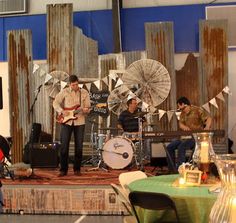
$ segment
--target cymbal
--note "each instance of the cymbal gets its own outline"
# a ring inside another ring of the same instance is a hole
[[[103,128],[99,128],[99,130],[119,130],[119,128],[113,127],[107,127]]]

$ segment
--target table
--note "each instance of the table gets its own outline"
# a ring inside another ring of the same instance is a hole
[[[181,222],[191,223],[208,223],[209,217],[210,212],[213,205],[216,200],[217,196],[216,194],[212,194],[208,192],[209,187],[205,186],[186,187],[177,187],[173,186],[173,182],[176,181],[179,176],[178,173],[174,175],[165,175],[147,178],[135,181],[128,185],[129,189],[132,191],[138,191],[155,192],[168,194],[175,202],[180,219]],[[143,223],[151,223],[156,221],[158,216],[157,211],[139,210],[138,212],[143,219]],[[169,211],[165,211],[160,214],[159,212],[159,217],[166,218],[170,218],[174,217],[173,213]]]

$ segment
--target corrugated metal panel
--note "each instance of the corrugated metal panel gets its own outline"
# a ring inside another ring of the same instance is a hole
[[[146,51],[132,51],[128,52],[122,52],[123,55],[125,60],[125,66],[126,68],[131,64],[136,61],[141,59],[145,59],[147,58]]]
[[[97,41],[93,40],[92,39],[85,36],[82,32],[82,30],[77,27],[74,27],[74,74],[75,74],[82,78],[96,78],[98,75],[98,45]]]
[[[182,96],[185,96],[190,100],[191,104],[198,106],[201,105],[201,91],[200,82],[201,80],[198,69],[198,59],[199,58],[195,57],[192,53],[188,55],[184,65],[181,70],[176,71],[176,98],[178,98]]]
[[[228,52],[227,45],[228,47],[227,28],[227,20],[207,20],[205,21],[200,21],[199,31],[200,39],[200,59],[202,70],[202,74],[203,80],[202,84],[203,88],[203,103],[206,103],[217,95],[224,87],[228,85]],[[228,125],[228,102],[227,97],[225,102],[216,99],[219,107],[217,110],[214,106],[210,105],[211,110],[211,114],[213,118],[213,129],[225,129],[227,133]]]
[[[156,23],[145,23],[145,34],[146,44],[147,58],[156,60],[163,64],[167,69],[170,75],[171,81],[171,89],[168,98],[157,108],[162,109],[167,111],[176,107],[176,82],[174,66],[174,39],[173,22],[158,22]],[[161,119],[159,128],[163,130],[176,130],[177,126],[177,121],[175,115],[169,124],[168,121],[167,116],[165,116]],[[155,120],[158,122],[158,119]]]
[[[8,32],[8,60],[9,78],[10,94],[11,128],[11,134],[13,141],[12,152],[12,159],[13,163],[20,162],[22,161],[23,148],[29,138],[30,128],[30,121],[31,115],[30,111],[31,101],[31,91],[32,93],[31,84],[31,80],[30,76],[32,72],[32,35],[30,30],[15,30]]]
[[[49,72],[57,70],[63,71],[69,74],[73,74],[73,4],[57,4],[53,5],[47,5],[47,53],[48,53],[47,57],[49,66]]]

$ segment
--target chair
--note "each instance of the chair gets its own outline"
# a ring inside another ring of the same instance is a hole
[[[144,172],[140,171],[129,171],[131,172],[121,173],[119,176],[119,180],[120,184],[122,187],[124,191],[125,195],[127,198],[128,201],[129,199],[129,191],[130,193],[128,186],[130,183],[136,180],[147,178],[147,176]]]
[[[145,209],[152,210],[173,210],[175,213],[176,218],[177,222],[180,222],[176,207],[174,202],[168,195],[161,193],[146,192],[136,191],[132,191],[134,192],[130,192],[129,197],[130,202],[134,213],[138,223],[142,222],[141,221],[139,218],[139,217],[135,208],[135,206],[138,207]]]
[[[128,212],[131,216],[125,216],[123,220],[124,223],[137,223],[136,219],[133,215],[132,210],[132,208],[129,200],[127,199],[122,187],[112,183],[110,184],[117,196],[120,201],[124,206]]]

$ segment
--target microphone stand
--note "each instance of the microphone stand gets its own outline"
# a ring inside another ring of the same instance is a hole
[[[35,96],[32,104],[29,111],[29,118],[31,114],[31,122],[30,129],[31,127],[29,142],[29,148],[32,149],[33,149],[33,128],[32,128],[34,120],[34,110],[35,104],[38,98],[39,92],[40,94],[40,89],[42,88],[43,84],[40,84],[36,91],[34,92],[37,92]],[[31,158],[29,153],[29,161],[31,165]],[[32,170],[32,175],[34,174],[33,171],[33,167]]]

